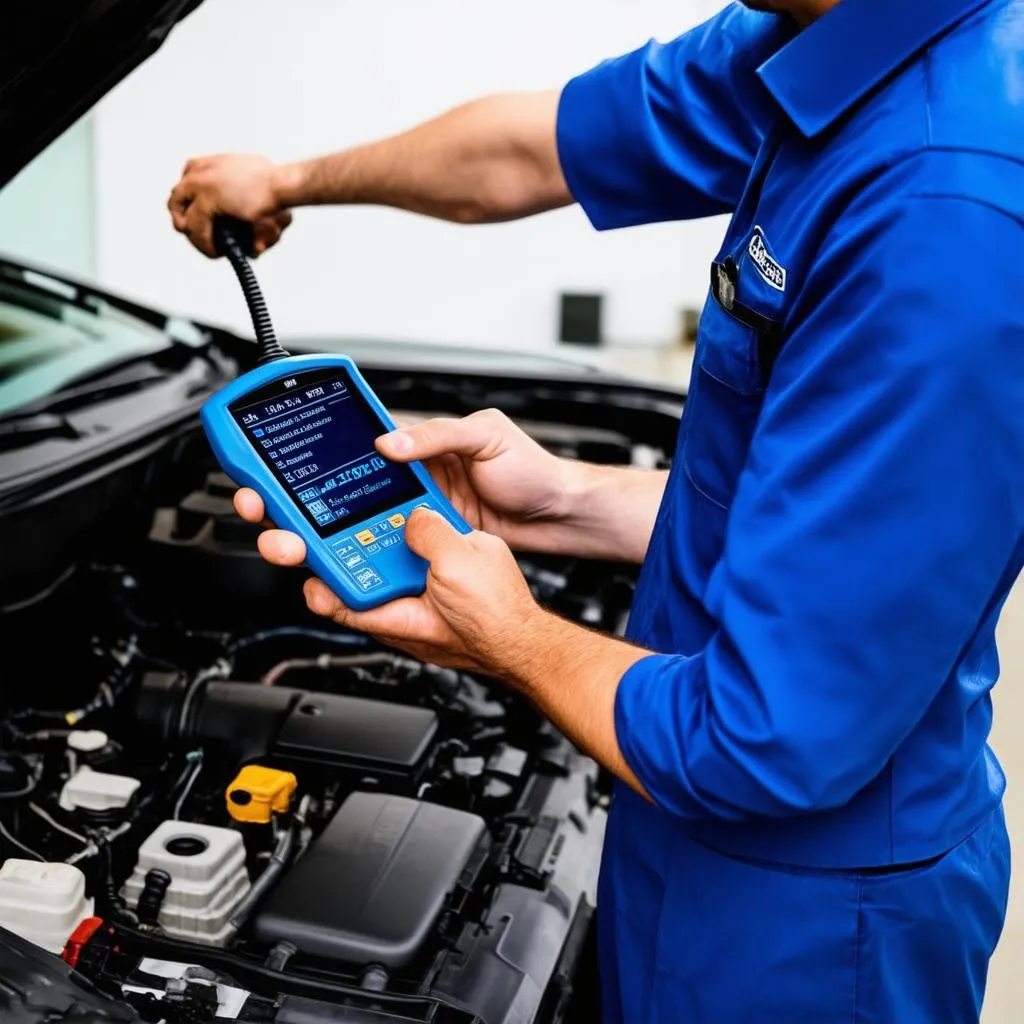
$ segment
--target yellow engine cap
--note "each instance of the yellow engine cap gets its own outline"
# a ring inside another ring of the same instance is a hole
[[[226,803],[228,812],[234,820],[247,823],[269,823],[273,813],[286,813],[297,786],[297,778],[291,773],[258,765],[244,766],[226,791]]]

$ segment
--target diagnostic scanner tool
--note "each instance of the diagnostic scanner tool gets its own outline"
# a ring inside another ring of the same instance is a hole
[[[236,484],[249,486],[260,494],[274,523],[303,537],[309,566],[354,610],[366,610],[400,597],[421,594],[425,588],[427,564],[405,544],[404,525],[414,509],[423,507],[441,514],[461,533],[471,532],[419,462],[404,464],[387,460],[374,449],[375,438],[396,428],[390,416],[349,357],[333,354],[290,356],[279,346],[246,253],[251,250],[251,227],[227,218],[215,219],[217,249],[229,259],[242,284],[260,347],[259,364],[206,401],[199,416],[220,466]]]

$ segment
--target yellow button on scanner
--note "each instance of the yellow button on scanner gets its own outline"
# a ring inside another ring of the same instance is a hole
[[[401,513],[397,513],[388,517],[388,522],[393,528],[397,529],[401,527],[405,524],[405,517]]]
[[[226,797],[227,810],[232,818],[237,822],[266,824],[270,822],[272,815],[287,812],[297,786],[297,778],[291,773],[256,765],[248,765],[242,769],[227,790]]]
[[[355,535],[356,540],[362,545],[365,546],[374,543],[377,538],[371,530],[363,530]]]

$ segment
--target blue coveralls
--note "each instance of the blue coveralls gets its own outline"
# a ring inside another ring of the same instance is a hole
[[[698,1024],[966,1024],[977,1020],[989,960],[1003,925],[1010,855],[1001,806],[1004,777],[987,741],[998,666],[993,632],[1004,599],[1021,568],[1024,527],[1024,0],[845,0],[802,32],[786,18],[733,6],[682,38],[603,63],[564,88],[557,139],[569,188],[599,230],[730,212],[733,218],[713,269],[677,451],[635,601],[629,637],[655,652],[624,675],[616,695],[615,724],[622,751],[654,804],[620,785],[613,802],[598,903],[606,1020]]]

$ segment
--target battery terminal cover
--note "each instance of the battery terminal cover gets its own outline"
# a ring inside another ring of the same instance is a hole
[[[297,786],[297,778],[291,773],[258,765],[244,766],[226,791],[226,803],[228,812],[235,821],[246,823],[265,824],[270,822],[273,815],[287,813]]]

